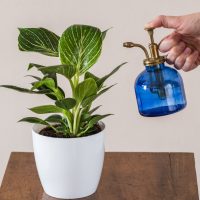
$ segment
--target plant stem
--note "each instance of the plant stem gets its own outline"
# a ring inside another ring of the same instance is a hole
[[[73,117],[73,126],[72,131],[73,129],[72,133],[75,135],[77,134],[79,127],[79,114],[81,105],[80,103],[78,104],[72,109]],[[73,82],[70,83],[72,87],[73,84],[72,90],[73,98],[76,99],[75,92],[77,87],[79,83],[79,75],[80,77],[79,69],[79,65],[78,63],[77,70],[77,71],[73,79]]]
[[[71,121],[70,122],[69,118],[66,113],[63,113],[63,114],[66,119],[71,133],[73,133],[73,129]]]
[[[70,78],[69,80],[72,91],[72,95],[74,99],[75,96],[75,91],[73,82]]]
[[[78,133],[80,119],[79,115],[81,106],[81,104],[77,102],[76,106],[72,109],[73,119],[73,125],[72,132],[76,137],[77,131]],[[76,67],[76,73],[73,78],[73,81],[70,82],[72,89],[73,98],[76,99],[76,89],[79,83],[80,71],[79,73],[80,65],[80,61],[79,59]],[[80,59],[80,56],[79,57]]]
[[[90,128],[89,126],[88,128],[87,128],[83,131],[76,135],[79,136],[80,136],[86,133]]]
[[[49,124],[50,127],[57,133],[58,133],[58,131],[54,126]]]
[[[79,72],[77,72],[74,77],[74,88],[76,88],[79,83]]]
[[[76,106],[74,115],[73,128],[73,134],[76,135],[78,131],[79,125],[79,116],[81,104],[80,103]]]

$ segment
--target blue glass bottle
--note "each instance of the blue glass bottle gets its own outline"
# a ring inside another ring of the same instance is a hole
[[[181,77],[177,70],[174,69],[165,65],[165,59],[163,56],[159,56],[158,50],[158,46],[153,40],[153,29],[148,29],[149,35],[150,33],[151,43],[149,46],[151,54],[150,58],[147,51],[142,45],[136,44],[130,42],[124,43],[124,46],[129,48],[134,47],[139,47],[143,49],[147,57],[144,61],[145,69],[142,73],[139,74],[135,82],[135,91],[138,108],[139,112],[142,116],[151,117],[161,116],[171,114],[179,111],[186,107],[186,99],[183,82]]]
[[[182,79],[179,73],[175,69],[168,67],[163,63],[152,66],[146,66],[146,68],[137,78],[135,82],[135,91],[138,107],[139,113],[144,116],[154,117],[155,116],[161,116],[171,114],[181,110],[187,105],[186,100],[183,83]]]

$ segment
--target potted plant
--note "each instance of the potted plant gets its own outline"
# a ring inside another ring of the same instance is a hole
[[[18,46],[21,51],[33,52],[37,52],[48,56],[59,57],[61,64],[53,66],[45,66],[33,63],[29,64],[28,70],[35,68],[41,72],[41,77],[30,75],[34,80],[31,84],[31,88],[29,89],[11,85],[0,85],[3,87],[30,94],[42,94],[47,96],[53,101],[49,104],[30,108],[31,111],[37,114],[51,114],[44,119],[36,117],[27,117],[20,120],[20,122],[25,122],[34,123],[32,131],[34,154],[38,173],[44,190],[48,195],[59,198],[67,198],[71,199],[84,197],[90,195],[96,191],[100,179],[104,157],[104,131],[105,125],[100,120],[111,114],[100,115],[94,113],[100,106],[92,108],[92,104],[95,99],[110,89],[113,85],[106,87],[104,82],[112,75],[120,69],[125,63],[123,63],[108,74],[100,78],[87,71],[95,64],[101,53],[103,41],[107,31],[102,31],[98,28],[86,25],[72,25],[65,30],[61,37],[50,31],[44,28],[19,28]],[[71,90],[64,91],[58,84],[57,75],[61,75],[65,77],[70,86]]]

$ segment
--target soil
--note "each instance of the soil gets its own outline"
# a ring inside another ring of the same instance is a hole
[[[41,135],[50,137],[59,138],[66,138],[66,136],[62,133],[57,133],[50,127],[45,127],[47,128],[43,128],[39,133]],[[93,135],[99,133],[101,131],[101,127],[97,124],[95,125],[94,126],[94,130],[88,134],[83,136],[83,137]],[[70,138],[72,138],[71,136]]]

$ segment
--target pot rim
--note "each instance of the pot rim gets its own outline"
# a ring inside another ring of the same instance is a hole
[[[47,126],[39,124],[34,124],[32,127],[32,133],[45,138],[56,140],[56,139],[59,140],[64,140],[62,139],[69,140],[77,139],[75,140],[80,139],[78,140],[83,139],[89,137],[95,137],[97,135],[101,134],[105,128],[105,124],[101,121],[98,122],[98,123],[101,128],[101,131],[99,132],[94,134],[81,137],[65,138],[52,137],[48,136],[40,135],[38,132],[38,127],[42,127],[43,128]],[[39,128],[39,132],[41,129],[42,128]]]

